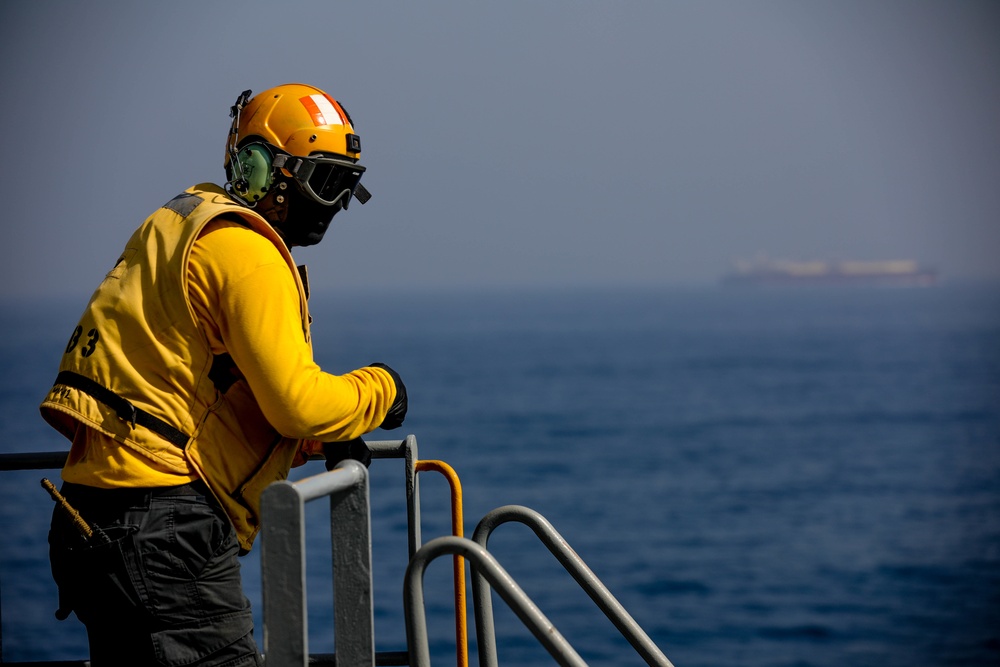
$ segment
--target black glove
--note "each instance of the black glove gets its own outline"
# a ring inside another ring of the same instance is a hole
[[[391,430],[397,428],[402,425],[406,415],[408,405],[406,389],[399,375],[390,367],[382,363],[373,363],[368,366],[380,368],[388,372],[391,376],[395,384],[396,392],[395,402],[390,407],[380,427],[386,430]]]
[[[372,455],[370,450],[364,440],[360,437],[350,441],[323,443],[323,449],[326,460],[325,466],[328,471],[333,469],[338,463],[346,459],[353,459],[358,461],[363,464],[366,468],[370,466]]]

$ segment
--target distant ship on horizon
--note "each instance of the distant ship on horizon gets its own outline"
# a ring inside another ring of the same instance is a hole
[[[924,287],[935,285],[938,279],[938,272],[934,269],[923,266],[915,260],[909,259],[867,261],[852,260],[835,262],[822,260],[803,261],[759,259],[748,261],[736,261],[731,272],[724,276],[723,285],[772,286],[844,285],[851,286]]]

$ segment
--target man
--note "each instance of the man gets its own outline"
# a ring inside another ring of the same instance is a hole
[[[261,664],[252,635],[252,615],[241,587],[237,554],[250,549],[259,528],[259,494],[323,442],[329,456],[371,458],[358,437],[378,427],[389,429],[401,426],[407,407],[405,387],[395,371],[379,363],[342,375],[324,374],[312,359],[305,273],[295,267],[289,248],[320,243],[334,215],[356,199],[363,204],[371,197],[361,183],[360,140],[344,107],[320,89],[291,83],[236,100],[226,154],[227,187],[204,184],[190,188],[158,209],[140,226],[94,294],[67,345],[55,385],[41,405],[43,418],[73,441],[63,476],[62,495],[87,525],[72,524],[67,506],[56,505],[49,541],[52,570],[60,592],[59,618],[74,612],[87,627],[92,665],[242,666]]]

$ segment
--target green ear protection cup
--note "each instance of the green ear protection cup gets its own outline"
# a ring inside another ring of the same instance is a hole
[[[236,157],[237,165],[235,171],[236,179],[233,184],[234,189],[243,197],[251,201],[258,201],[267,193],[274,182],[273,169],[273,157],[270,150],[263,143],[251,143],[240,149]]]

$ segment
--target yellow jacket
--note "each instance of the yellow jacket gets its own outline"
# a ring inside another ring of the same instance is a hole
[[[125,447],[129,479],[117,479],[100,468],[108,465],[101,457],[71,455],[63,479],[98,485],[151,485],[146,481],[163,478],[142,469],[185,477],[198,476],[205,480],[233,521],[244,549],[249,549],[259,528],[259,495],[269,483],[286,477],[302,439],[336,441],[352,439],[379,426],[396,397],[392,375],[380,368],[368,367],[340,376],[323,373],[312,359],[305,285],[285,245],[263,218],[230,200],[220,188],[206,184],[189,189],[160,208],[133,234],[119,260],[95,292],[67,346],[56,383],[40,407],[44,418],[78,445],[81,424],[91,429],[91,438]],[[207,256],[198,261],[198,248],[208,254],[229,243],[238,243],[233,257],[215,263]],[[195,245],[202,234],[213,243]]]

